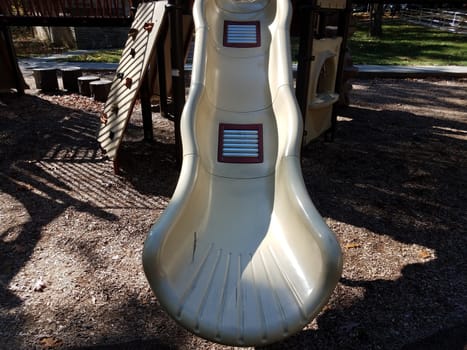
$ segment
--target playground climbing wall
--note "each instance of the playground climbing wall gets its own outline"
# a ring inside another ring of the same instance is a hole
[[[98,136],[98,141],[108,157],[115,160],[121,143],[126,126],[130,117],[145,74],[154,53],[156,44],[165,18],[167,1],[154,1],[139,4],[135,19],[128,33],[128,37],[116,72],[104,110],[101,116],[101,124]]]

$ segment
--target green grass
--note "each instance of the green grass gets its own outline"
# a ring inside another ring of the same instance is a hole
[[[389,23],[383,24],[383,38],[373,38],[368,35],[368,24],[358,23],[357,30],[351,38],[349,44],[354,64],[397,65],[454,65],[467,66],[467,36],[458,34],[440,31],[436,29],[398,22],[394,21]]]
[[[71,56],[65,59],[70,62],[89,62],[112,63],[118,63],[121,57],[122,53],[122,49],[116,49],[114,50],[103,50],[81,55]]]
[[[349,44],[354,64],[397,65],[454,65],[467,66],[467,36],[463,35],[440,31],[435,29],[393,21],[387,21],[383,26],[383,38],[373,38],[368,35],[368,25],[363,23],[357,24],[357,30],[350,39]],[[87,54],[68,57],[66,61],[77,62],[95,62],[118,63],[123,50],[103,50]],[[298,41],[292,46],[296,48]]]

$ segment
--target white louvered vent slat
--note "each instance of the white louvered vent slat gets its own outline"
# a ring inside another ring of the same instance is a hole
[[[259,134],[258,130],[234,130],[224,129],[222,151],[222,157],[259,157]]]
[[[244,43],[255,44],[257,39],[256,25],[240,25],[230,24],[228,27],[228,31],[227,40],[229,44]]]
[[[259,22],[232,22],[226,21],[224,29],[224,46],[241,47],[255,47],[260,46],[260,27]]]

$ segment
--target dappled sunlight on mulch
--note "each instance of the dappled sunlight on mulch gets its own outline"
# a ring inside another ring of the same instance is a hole
[[[178,173],[176,166],[172,123],[154,114],[155,143],[144,143],[139,106],[130,122],[121,157],[122,173],[115,176],[112,163],[101,152],[95,139],[102,105],[88,98],[65,94],[47,95],[34,93],[19,97],[4,94],[0,98],[0,322],[1,348],[20,349],[43,348],[134,349],[166,348],[187,349],[201,348],[222,349],[228,348],[202,340],[180,328],[160,307],[145,279],[141,263],[142,244],[150,228],[167,205],[177,181]],[[467,113],[465,106],[467,80],[359,80],[354,83],[351,106],[339,111],[337,134],[333,143],[316,141],[303,151],[303,173],[311,198],[339,239],[344,255],[344,269],[342,279],[321,314],[300,333],[273,347],[279,349],[338,349],[459,348],[465,340],[464,328],[467,322],[467,303],[465,269],[467,181]],[[427,339],[438,334],[442,337],[427,344]]]

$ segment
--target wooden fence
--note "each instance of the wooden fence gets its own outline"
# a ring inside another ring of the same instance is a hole
[[[425,26],[434,27],[439,29],[462,34],[467,34],[467,12],[459,11],[419,8],[421,9],[405,9],[401,11],[401,19],[413,23],[419,24]]]
[[[119,26],[121,25],[125,26],[131,23],[130,19],[133,15],[132,10],[137,1],[125,0],[0,0],[0,24],[7,25],[23,25],[28,26],[41,25],[52,26],[56,25],[68,26],[115,25]]]

